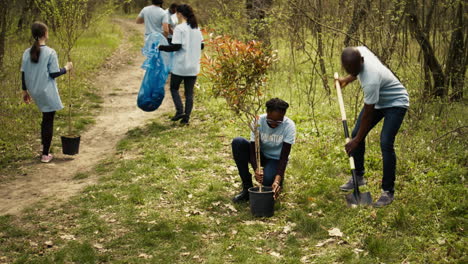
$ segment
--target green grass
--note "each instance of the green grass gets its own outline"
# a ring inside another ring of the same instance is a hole
[[[400,163],[396,199],[392,205],[384,209],[365,208],[351,209],[346,207],[343,194],[337,188],[347,177],[347,163],[343,153],[338,121],[322,125],[328,140],[317,139],[313,134],[300,133],[293,150],[286,178],[284,194],[275,207],[275,216],[267,219],[255,219],[250,213],[248,205],[233,205],[229,200],[240,188],[230,151],[230,140],[236,136],[248,136],[248,131],[235,122],[220,100],[199,98],[191,126],[182,126],[166,121],[166,117],[153,121],[145,127],[131,130],[118,146],[119,155],[100,164],[92,173],[100,175],[100,181],[59,208],[36,208],[19,217],[4,217],[1,232],[4,238],[0,247],[7,259],[17,263],[96,263],[102,261],[113,263],[298,263],[301,259],[324,263],[338,262],[349,263],[400,263],[406,261],[413,263],[463,263],[466,259],[466,191],[459,174],[466,174],[466,168],[450,160],[426,167],[434,158],[430,153],[415,155],[407,150],[416,148],[399,144]],[[380,166],[377,161],[369,170],[369,190],[376,199],[379,192]],[[376,134],[369,138],[368,158],[378,160],[380,156]],[[329,238],[327,230],[337,227],[345,234],[320,248],[315,245]],[[52,248],[44,249],[43,243],[50,240],[55,244]],[[309,121],[296,122],[305,132]],[[34,247],[24,241],[32,241],[40,246]],[[66,235],[73,235],[74,240],[67,239]],[[444,163],[452,163],[448,169]]]

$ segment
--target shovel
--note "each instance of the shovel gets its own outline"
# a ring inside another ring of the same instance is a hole
[[[370,192],[360,193],[359,189],[353,156],[349,154],[349,159],[354,186],[354,190],[353,193],[346,195],[346,199],[348,206],[352,207],[359,205],[368,205],[372,204],[372,198]],[[334,75],[335,80],[335,84],[342,118],[342,120],[346,142],[347,144],[351,139],[349,133],[346,116],[344,104],[341,89],[340,84],[338,80],[339,76],[337,72]]]

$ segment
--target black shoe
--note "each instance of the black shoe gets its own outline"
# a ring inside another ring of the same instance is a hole
[[[189,125],[189,117],[188,117],[184,115],[185,116],[181,119],[180,123],[184,125]]]
[[[352,177],[351,177],[348,182],[340,186],[340,189],[343,191],[349,191],[354,189],[354,182]],[[361,186],[366,185],[366,181],[363,176],[357,176],[358,182],[358,186]]]
[[[378,200],[378,201],[373,204],[373,206],[378,208],[386,206],[392,203],[394,199],[394,194],[393,194],[388,191],[382,191],[382,195],[381,196]]]
[[[249,194],[248,189],[243,189],[240,193],[235,196],[233,196],[235,197],[231,200],[235,203],[247,202],[249,199]]]
[[[169,120],[173,121],[177,121],[185,117],[185,114],[181,113],[183,114],[177,114]]]

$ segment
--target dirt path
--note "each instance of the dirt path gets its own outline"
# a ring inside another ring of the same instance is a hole
[[[99,162],[115,153],[115,146],[125,135],[128,130],[145,124],[150,119],[159,117],[173,108],[167,91],[164,102],[157,111],[150,113],[142,112],[136,105],[136,98],[144,73],[140,66],[145,58],[141,54],[131,51],[131,44],[125,38],[121,45],[105,65],[103,70],[93,81],[97,87],[102,87],[101,94],[104,99],[101,110],[96,118],[96,124],[81,135],[80,155],[70,157],[55,153],[55,159],[49,164],[41,164],[38,160],[24,164],[21,175],[13,180],[0,184],[0,215],[9,214],[17,214],[27,207],[42,200],[47,204],[64,201],[87,186],[96,182],[97,178],[93,176],[83,180],[72,180],[77,173],[85,173],[93,169]],[[137,30],[143,35],[143,27],[126,20],[116,20],[122,26],[124,33]]]

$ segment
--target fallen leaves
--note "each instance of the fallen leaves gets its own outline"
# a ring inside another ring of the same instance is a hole
[[[145,259],[151,259],[154,257],[152,255],[144,254],[146,253],[142,253],[137,257]]]
[[[225,207],[233,212],[235,212],[235,213],[239,211],[231,204],[224,204]]]
[[[337,228],[333,228],[329,230],[328,229],[329,236],[334,237],[342,237],[343,235],[344,234],[340,231],[341,230]]]
[[[50,248],[54,246],[54,243],[51,241],[47,241],[43,244],[48,248]]]
[[[280,258],[283,256],[279,253],[272,251],[273,252],[269,252],[269,254],[275,257]]]
[[[323,247],[325,245],[332,243],[336,241],[336,239],[332,238],[328,238],[330,239],[327,239],[316,244],[315,246],[318,247]]]
[[[66,240],[76,240],[75,236],[73,235],[63,235],[59,237],[63,239]]]

